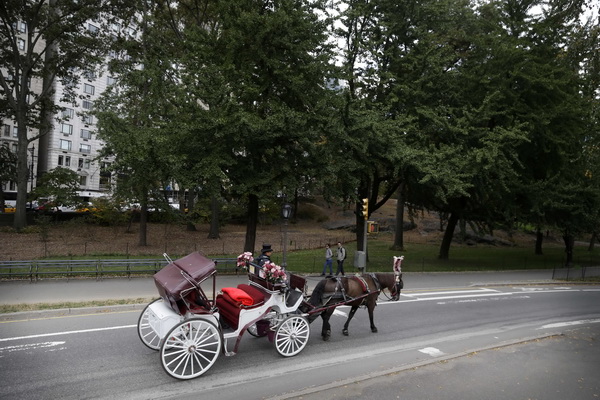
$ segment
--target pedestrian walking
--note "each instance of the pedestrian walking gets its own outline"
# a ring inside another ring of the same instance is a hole
[[[321,276],[325,276],[327,268],[329,269],[329,275],[333,275],[332,268],[332,263],[333,253],[331,249],[329,244],[326,244],[325,249],[325,261],[323,269]]]
[[[341,276],[345,276],[343,263],[344,265],[344,260],[346,259],[347,255],[346,249],[343,246],[341,242],[338,242],[337,257],[337,265],[338,263],[336,274],[337,277],[341,272]]]

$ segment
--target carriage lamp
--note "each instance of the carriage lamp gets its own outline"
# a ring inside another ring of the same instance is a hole
[[[286,202],[282,207],[282,216],[284,220],[284,231],[283,250],[283,254],[282,267],[287,268],[287,238],[288,224],[292,211],[292,206]]]

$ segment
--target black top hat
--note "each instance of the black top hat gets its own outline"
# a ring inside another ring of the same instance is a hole
[[[263,249],[262,247],[261,253],[271,252],[274,250],[271,248],[271,244],[263,244]]]

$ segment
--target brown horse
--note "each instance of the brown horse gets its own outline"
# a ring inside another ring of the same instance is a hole
[[[365,274],[359,277],[328,278],[320,281],[315,287],[311,295],[309,302],[314,311],[310,314],[309,321],[313,322],[320,314],[323,320],[322,336],[325,341],[329,339],[331,332],[329,320],[336,307],[342,305],[350,305],[351,309],[343,329],[343,334],[348,336],[348,326],[356,311],[361,305],[365,305],[369,313],[371,331],[375,333],[377,329],[373,320],[373,313],[379,293],[384,289],[388,289],[391,293],[391,300],[395,301],[399,299],[400,291],[403,287],[402,274],[399,270],[395,273],[375,273]],[[320,308],[324,311],[319,312]]]

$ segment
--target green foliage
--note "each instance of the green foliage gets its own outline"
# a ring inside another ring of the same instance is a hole
[[[64,206],[73,207],[79,205],[79,199],[78,195],[79,185],[79,177],[76,172],[66,168],[58,167],[41,176],[38,180],[37,185],[31,193],[32,198],[37,200],[42,199],[46,200],[54,207]]]
[[[13,225],[20,231],[26,224],[25,206],[27,194],[29,144],[48,133],[54,115],[61,109],[55,101],[55,87],[58,82],[63,83],[61,101],[66,103],[78,101],[78,84],[82,76],[82,71],[93,71],[99,63],[103,62],[112,33],[111,24],[120,17],[116,13],[129,11],[129,5],[120,1],[97,1],[91,0],[59,1],[34,0],[28,1],[9,0],[0,2],[0,118],[16,121],[18,146],[17,159],[17,209]],[[22,45],[18,45],[17,40],[23,40]],[[27,28],[20,32],[22,24]],[[95,28],[90,30],[90,22]],[[120,7],[112,7],[118,3]]]
[[[111,199],[102,197],[103,198],[95,198],[92,202],[91,208],[89,212],[90,215],[89,222],[105,226],[116,226],[124,224],[128,220],[128,215],[122,211],[119,202]]]

